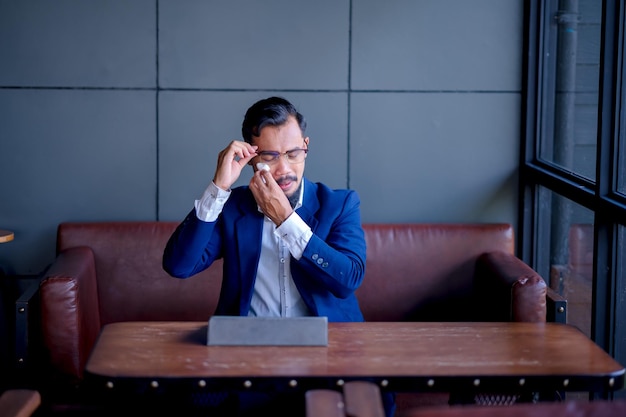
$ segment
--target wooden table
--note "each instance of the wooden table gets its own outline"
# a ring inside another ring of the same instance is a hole
[[[86,367],[86,382],[109,392],[117,390],[141,392],[152,389],[163,391],[174,387],[192,390],[218,389],[263,389],[270,385],[301,390],[338,387],[347,380],[360,379],[372,380],[386,390],[447,392],[456,390],[510,392],[566,391],[605,392],[621,389],[624,385],[625,368],[575,327],[556,323],[451,323],[403,322],[329,323],[328,346],[206,346],[207,322],[127,322],[105,325]]]
[[[6,230],[0,229],[0,243],[3,243],[11,241],[14,239],[14,233],[10,231]]]

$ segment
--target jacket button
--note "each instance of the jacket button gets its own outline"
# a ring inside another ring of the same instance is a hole
[[[320,258],[316,260],[317,264],[321,265],[324,261],[324,259],[322,258]]]
[[[318,259],[319,255],[317,254],[313,254],[312,257],[313,261],[314,260]]]

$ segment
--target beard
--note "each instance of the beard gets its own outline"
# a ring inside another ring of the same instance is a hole
[[[290,196],[287,197],[292,208],[293,209],[295,209],[297,204],[298,204],[301,190],[302,186],[302,181],[301,181],[294,193]]]

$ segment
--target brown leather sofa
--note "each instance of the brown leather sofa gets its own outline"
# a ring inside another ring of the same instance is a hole
[[[39,373],[45,375],[44,385],[60,390],[72,391],[80,387],[86,362],[102,326],[108,323],[123,321],[178,320],[207,321],[215,309],[221,282],[221,261],[196,276],[183,280],[170,277],[162,270],[161,259],[165,243],[178,223],[172,222],[100,222],[96,223],[64,223],[59,225],[57,236],[57,258],[43,274],[39,287],[39,295],[42,349],[37,362]],[[367,246],[366,278],[357,293],[366,321],[424,320],[429,321],[522,321],[541,322],[563,316],[564,312],[551,314],[553,293],[540,276],[514,255],[514,231],[510,224],[364,224]],[[398,398],[399,408],[406,401]],[[47,389],[40,387],[44,396]]]

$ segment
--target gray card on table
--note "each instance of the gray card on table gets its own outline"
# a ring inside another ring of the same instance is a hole
[[[276,346],[280,345],[299,346],[328,346],[328,322],[327,317],[256,317],[234,316],[213,316],[209,319],[207,341],[207,345],[235,345],[246,346],[263,345]]]

